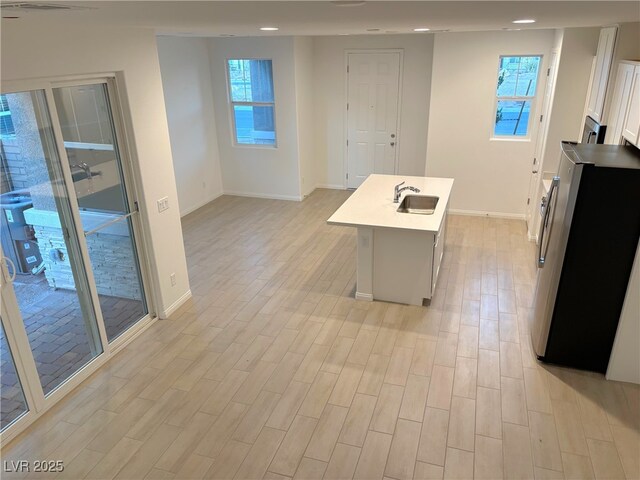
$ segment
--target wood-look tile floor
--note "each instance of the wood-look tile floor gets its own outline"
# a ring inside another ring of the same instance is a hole
[[[224,196],[183,219],[193,299],[168,321],[159,321],[4,450],[3,460],[63,460],[66,468],[60,475],[24,474],[25,478],[100,479],[254,479],[412,479],[522,479],[640,479],[640,391],[637,386],[607,381],[600,375],[541,365],[532,354],[527,326],[535,277],[533,245],[526,241],[524,222],[450,215],[444,261],[435,297],[429,307],[355,301],[355,231],[326,225],[325,220],[349,195],[345,191],[318,190],[301,203]]]

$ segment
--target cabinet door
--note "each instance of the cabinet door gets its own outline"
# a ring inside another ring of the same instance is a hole
[[[615,42],[617,27],[608,27],[602,29],[600,35],[596,57],[596,62],[593,75],[587,108],[587,114],[601,124],[602,118],[604,103],[608,80]]]
[[[627,63],[620,63],[618,66],[614,89],[612,97],[611,108],[608,120],[607,134],[605,143],[610,144],[620,144],[622,133],[630,99],[631,89],[634,71],[634,65]]]
[[[622,133],[622,136],[631,142],[635,145],[638,145],[640,125],[640,66],[635,66],[633,74],[633,78],[629,103]]]
[[[433,267],[431,291],[433,296],[436,286],[444,250],[445,238],[446,232],[447,212],[442,221],[442,225],[439,232],[435,234],[435,238],[433,252]]]

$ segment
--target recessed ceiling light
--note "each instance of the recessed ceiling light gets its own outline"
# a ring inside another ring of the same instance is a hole
[[[263,31],[277,31],[280,29],[277,27],[260,27],[260,30]]]
[[[413,31],[416,32],[425,32],[431,30],[428,28],[424,27],[420,27],[418,28],[414,28]]]
[[[516,20],[511,23],[518,24],[529,24],[534,23],[537,21],[534,19],[519,19],[521,20]]]

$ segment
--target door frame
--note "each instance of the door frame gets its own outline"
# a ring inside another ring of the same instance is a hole
[[[4,253],[0,246],[0,304],[3,315],[1,321],[6,341],[10,351],[27,408],[27,412],[15,420],[11,428],[6,429],[9,431],[18,423],[27,425],[33,422],[37,416],[37,412],[43,408],[45,399],[39,384],[39,379],[35,362],[32,355],[24,354],[31,351],[25,328],[17,328],[7,319],[11,316],[20,315],[15,295],[11,287],[12,279],[5,261]],[[4,444],[4,436],[0,436],[3,444]],[[38,380],[38,384],[34,384],[34,379]]]
[[[349,73],[348,71],[350,54],[373,54],[396,53],[399,55],[399,67],[398,84],[397,107],[396,132],[396,139],[394,165],[394,174],[398,173],[401,142],[401,112],[403,88],[403,81],[404,49],[344,49],[344,61],[343,72],[345,73],[344,80],[344,87],[345,97],[343,101],[343,122],[344,126],[342,143],[343,147],[343,173],[342,178],[344,189],[348,189],[348,182],[347,178],[348,170],[348,131],[349,127],[348,122],[348,111],[347,106],[349,98]]]
[[[540,110],[537,115],[543,115],[544,121],[538,127],[534,142],[533,161],[536,162],[531,164],[531,172],[529,178],[529,186],[527,198],[529,202],[526,206],[525,217],[528,239],[537,243],[538,239],[538,229],[540,222],[538,211],[539,194],[544,173],[543,169],[552,108],[554,99],[560,53],[560,50],[553,48],[548,56],[549,60],[545,65],[550,73],[546,78],[544,90],[542,94]],[[549,88],[552,89],[548,98],[548,104],[546,94]],[[539,144],[540,146],[540,152],[536,151]]]
[[[126,92],[123,73],[104,73],[92,75],[78,75],[3,82],[1,92],[5,94],[40,90],[44,92],[56,150],[60,160],[66,193],[71,204],[71,217],[76,226],[81,226],[76,194],[72,186],[71,172],[64,145],[53,94],[54,88],[78,85],[105,84],[121,162],[125,190],[130,211],[137,211],[138,221],[131,222],[135,240],[134,246],[140,267],[140,272],[148,313],[137,322],[110,343],[107,338],[91,263],[83,232],[77,230],[80,255],[86,271],[91,301],[94,305],[98,331],[103,351],[74,373],[45,398],[29,342],[5,262],[0,260],[0,275],[2,279],[2,311],[11,316],[3,319],[6,338],[12,352],[29,411],[0,433],[0,443],[4,446],[82,383],[150,326],[158,320],[159,307],[157,303],[159,287],[151,273],[154,266],[151,260],[147,215],[139,195],[142,190],[138,163],[132,138],[130,123],[125,113],[126,102],[120,92]]]

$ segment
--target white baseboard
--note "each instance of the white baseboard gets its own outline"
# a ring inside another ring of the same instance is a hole
[[[290,195],[268,194],[252,192],[248,192],[232,191],[226,190],[222,193],[225,195],[239,196],[255,198],[275,199],[280,200],[296,201],[300,201],[303,199],[298,195]]]
[[[180,212],[180,216],[183,217],[195,211],[222,196],[223,194],[224,193],[220,192],[207,199],[202,202],[195,205],[186,209],[186,210]]]
[[[525,214],[515,214],[499,212],[478,211],[474,210],[453,209],[449,209],[449,213],[453,215],[481,216],[483,217],[496,218],[518,220],[525,220]]]
[[[315,191],[317,187],[313,187],[309,192],[303,194],[302,196],[303,200],[307,198]]]
[[[372,294],[368,294],[362,293],[356,291],[355,295],[355,299],[358,300],[360,300],[372,302],[373,300],[373,296]]]
[[[336,184],[318,184],[317,183],[316,188],[329,189],[341,190],[345,190],[345,186],[344,185]]]
[[[170,316],[177,310],[187,301],[193,296],[190,289],[171,305],[159,314],[159,318],[164,319],[168,318]]]

